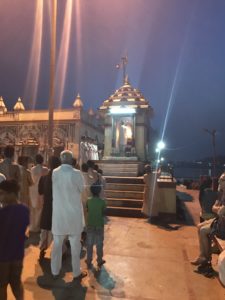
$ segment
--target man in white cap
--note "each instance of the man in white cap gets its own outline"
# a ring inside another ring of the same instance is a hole
[[[72,268],[74,279],[81,279],[87,275],[87,272],[81,272],[80,265],[80,257],[81,245],[80,240],[84,225],[83,207],[81,201],[81,194],[84,188],[84,180],[81,172],[72,166],[73,160],[73,156],[72,152],[68,150],[63,150],[60,155],[61,165],[53,171],[52,177],[53,199],[52,225],[53,241],[53,246],[51,256],[51,269],[53,278],[58,279],[62,263],[62,249],[64,240],[67,236],[71,245]]]

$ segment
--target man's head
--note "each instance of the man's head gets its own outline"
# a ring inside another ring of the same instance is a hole
[[[85,163],[83,163],[81,167],[82,172],[88,172],[88,165]]]
[[[17,203],[17,199],[19,191],[19,186],[16,180],[12,179],[8,180],[5,180],[0,183],[0,199],[3,205],[12,204]]]
[[[37,154],[35,157],[35,160],[37,164],[42,164],[44,160],[42,155],[41,154]]]
[[[90,188],[90,190],[92,194],[94,197],[98,197],[101,191],[101,186],[96,184],[92,184]]]
[[[4,156],[5,158],[9,158],[12,159],[14,155],[14,147],[10,145],[9,145],[5,147],[4,150]]]
[[[88,160],[87,162],[88,168],[90,168],[94,169],[95,164],[92,160]]]
[[[26,168],[28,168],[29,158],[28,156],[19,156],[18,159],[18,164]]]
[[[103,170],[102,169],[98,169],[98,173],[102,175],[103,175]]]
[[[95,169],[98,173],[99,168],[100,167],[96,164],[94,164],[94,171]]]
[[[49,168],[52,170],[60,166],[61,162],[59,158],[56,156],[51,156],[49,159]]]
[[[71,165],[73,164],[73,154],[72,152],[68,150],[65,150],[61,152],[60,155],[60,159],[62,164],[66,164]]]
[[[145,173],[151,173],[152,171],[151,166],[148,164],[144,166],[144,169]]]

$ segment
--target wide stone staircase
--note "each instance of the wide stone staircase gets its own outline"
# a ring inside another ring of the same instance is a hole
[[[108,176],[125,177],[136,177],[140,174],[143,174],[143,170],[144,166],[142,162],[125,160],[114,160],[104,161],[104,160],[96,162],[101,170],[102,168],[104,176]]]
[[[105,190],[107,202],[107,215],[112,216],[136,217],[140,218],[143,217],[141,210],[143,202],[143,194],[144,188],[143,177],[123,177],[109,176],[105,176],[106,182],[106,190]]]
[[[136,160],[131,160],[130,158],[124,159],[115,159],[113,160],[104,160],[96,162],[103,171],[104,176],[106,180],[106,187],[107,211],[107,215],[113,216],[136,217],[143,217],[141,210],[143,203],[143,194],[144,188],[143,177],[138,175],[143,174],[143,170],[144,164]]]

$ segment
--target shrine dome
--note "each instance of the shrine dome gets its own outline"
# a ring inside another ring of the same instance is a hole
[[[144,98],[143,94],[141,93],[139,89],[133,88],[129,82],[127,75],[124,80],[124,84],[111,95],[108,99],[104,101],[102,106],[99,109],[103,111],[116,106],[119,107],[139,108],[144,109],[152,110],[151,106],[150,106],[148,101]]]
[[[83,103],[80,97],[79,93],[78,92],[76,99],[74,100],[73,107],[78,108],[82,108],[83,107]]]
[[[25,109],[25,108],[20,97],[19,97],[16,104],[14,106],[14,111],[24,111]]]
[[[0,98],[0,110],[1,114],[4,113],[8,112],[7,111],[7,108],[6,108],[2,95]]]

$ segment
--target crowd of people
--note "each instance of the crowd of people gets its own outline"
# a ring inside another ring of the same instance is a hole
[[[40,154],[36,154],[35,164],[30,170],[28,166],[29,158],[24,156],[18,157],[18,163],[13,162],[14,150],[13,146],[6,146],[4,150],[4,158],[0,165],[0,285],[0,299],[7,300],[7,288],[9,284],[16,299],[24,299],[21,278],[23,264],[25,239],[34,233],[40,235],[39,247],[40,251],[39,260],[42,261],[48,248],[52,243],[51,256],[51,271],[53,280],[59,278],[62,265],[62,257],[70,246],[73,280],[80,280],[87,275],[87,271],[82,271],[80,265],[81,246],[86,246],[87,256],[86,263],[88,268],[92,267],[94,245],[96,244],[97,264],[99,268],[106,262],[103,258],[104,224],[104,216],[106,205],[104,192],[105,182],[102,172],[94,162],[89,160],[81,165],[81,171],[77,167],[77,163],[71,151],[67,150],[61,151],[60,158],[53,156],[49,158],[48,167],[43,165],[43,158]]]
[[[81,138],[80,145],[80,149],[79,153],[80,153],[79,161],[80,167],[83,163],[87,163],[87,161],[92,160],[99,160],[99,151],[98,146],[96,140],[93,139],[89,137],[82,136]]]
[[[81,248],[85,245],[87,254],[86,259],[87,268],[92,268],[93,256],[93,247],[96,246],[97,262],[99,269],[105,262],[103,253],[104,233],[104,213],[106,208],[105,185],[106,185],[102,170],[91,159],[85,159],[79,167],[71,151],[67,150],[62,151],[59,158],[55,156],[49,157],[48,166],[44,166],[43,157],[38,153],[35,158],[35,165],[29,168],[30,157],[20,156],[17,164],[13,161],[15,149],[11,146],[6,146],[4,150],[4,158],[0,163],[0,291],[0,299],[7,300],[7,288],[9,284],[16,299],[24,299],[24,293],[21,278],[24,254],[24,246],[27,236],[34,234],[40,234],[39,250],[40,249],[39,262],[43,260],[47,250],[52,244],[51,253],[51,271],[53,280],[61,277],[62,257],[67,254],[68,248],[70,248],[73,277],[75,281],[86,277],[88,272],[81,270],[80,261]],[[202,180],[199,193],[199,200],[201,208],[200,221],[198,226],[199,250],[199,256],[191,263],[198,267],[197,271],[210,277],[213,271],[211,264],[212,254],[212,241],[211,237],[212,225],[217,216],[225,216],[225,173],[223,173],[217,181],[207,177]],[[144,198],[142,212],[151,220],[158,215],[157,198],[158,193],[157,174],[153,173],[150,165],[145,165],[144,184]]]

